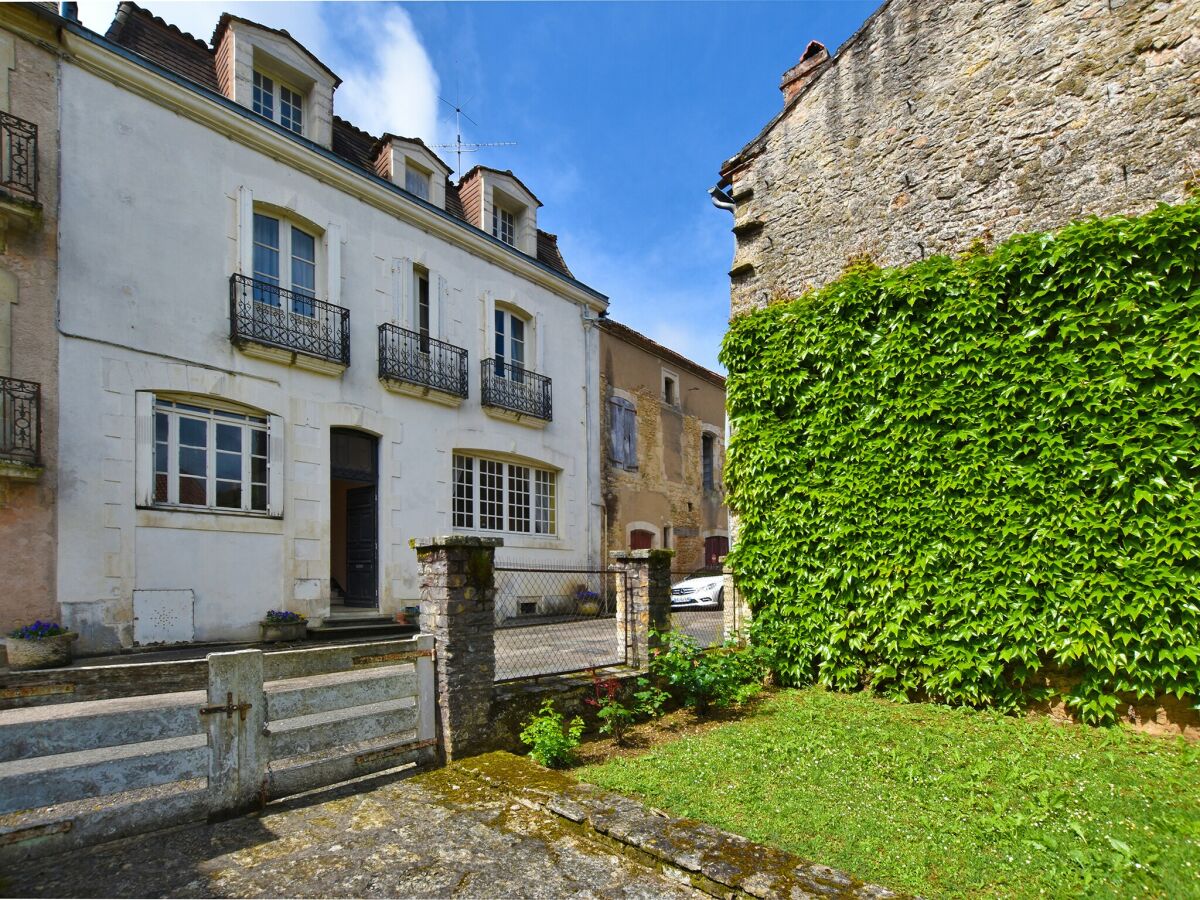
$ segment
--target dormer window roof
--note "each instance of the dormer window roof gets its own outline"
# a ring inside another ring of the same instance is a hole
[[[419,138],[406,137],[385,133],[376,143],[373,149],[376,172],[412,194],[441,208],[446,209],[446,181],[452,170]]]

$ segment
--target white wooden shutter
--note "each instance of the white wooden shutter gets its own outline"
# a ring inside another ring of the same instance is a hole
[[[394,304],[393,317],[394,324],[407,328],[411,327],[413,315],[412,310],[412,304],[409,299],[411,291],[412,273],[412,261],[408,258],[398,258],[393,260],[393,300]]]
[[[285,426],[283,417],[271,414],[268,418],[268,514],[275,516],[282,516],[284,511],[285,460]]]
[[[546,338],[543,326],[543,315],[537,312],[534,317],[534,349],[535,355],[533,371],[546,375],[546,354],[545,350]]]
[[[327,299],[329,303],[341,306],[341,255],[342,251],[341,226],[330,223],[325,234],[327,278]]]
[[[153,505],[154,487],[154,395],[149,392],[136,392],[135,397],[135,486],[136,506],[147,507]]]
[[[253,191],[242,185],[238,190],[238,250],[239,254],[238,263],[240,274],[249,277],[253,276]]]
[[[438,273],[436,277],[436,297],[432,299],[430,313],[430,334],[438,339],[445,339],[442,326],[447,310],[449,286],[446,278]]]

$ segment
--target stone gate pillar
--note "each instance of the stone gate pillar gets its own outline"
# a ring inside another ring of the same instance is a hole
[[[617,609],[616,613],[618,649],[625,657],[628,665],[641,669],[648,667],[651,648],[655,642],[650,636],[650,631],[664,632],[670,630],[670,566],[675,551],[662,549],[615,551],[610,554],[614,561],[613,570],[620,573],[617,594]]]
[[[724,589],[723,636],[726,641],[735,641],[741,644],[749,640],[751,613],[741,594],[736,588],[733,570],[723,561]]]
[[[457,535],[414,539],[410,542],[417,553],[421,585],[420,629],[435,638],[437,701],[442,753],[447,762],[490,750],[491,705],[496,666],[494,645],[495,613],[494,551],[504,543],[501,539]]]

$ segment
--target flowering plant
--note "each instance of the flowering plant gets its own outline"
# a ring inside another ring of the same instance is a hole
[[[302,614],[284,610],[270,610],[266,613],[265,620],[267,623],[278,624],[287,624],[307,621],[306,617]]]
[[[33,623],[8,632],[8,637],[17,639],[38,641],[51,637],[70,633],[67,629],[56,623],[37,620]]]

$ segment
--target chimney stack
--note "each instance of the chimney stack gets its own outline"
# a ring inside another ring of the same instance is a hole
[[[783,74],[780,87],[784,95],[785,105],[791,101],[812,79],[819,67],[829,59],[829,54],[824,45],[814,40],[808,44],[798,63]]]

